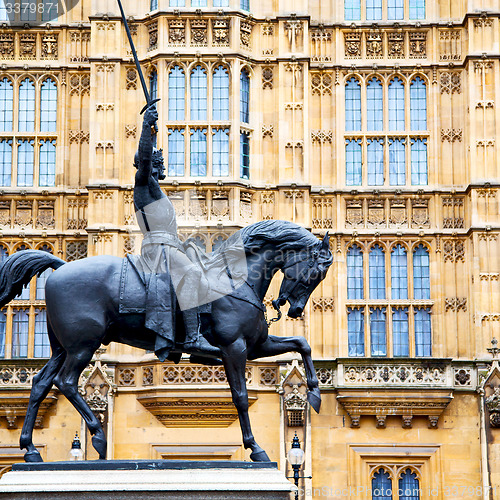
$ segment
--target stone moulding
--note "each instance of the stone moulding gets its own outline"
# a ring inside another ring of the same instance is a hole
[[[18,429],[21,419],[25,417],[28,406],[30,392],[30,388],[22,389],[2,390],[0,394],[0,417],[6,420],[8,429]],[[34,427],[39,429],[43,428],[43,420],[48,411],[56,404],[58,397],[53,389],[40,405]]]

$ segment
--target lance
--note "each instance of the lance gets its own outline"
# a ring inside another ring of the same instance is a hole
[[[139,77],[142,87],[145,98],[147,103],[141,111],[141,115],[148,107],[161,100],[159,98],[152,100],[144,77],[133,41],[131,33],[127,22],[122,4],[120,0],[117,0],[123,22],[129,42]],[[159,132],[155,123],[154,128],[155,133]]]

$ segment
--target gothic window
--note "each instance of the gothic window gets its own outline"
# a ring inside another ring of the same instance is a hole
[[[427,143],[426,139],[411,139],[411,185],[428,185],[427,149]]]
[[[366,0],[366,20],[382,20],[382,0]]]
[[[386,307],[374,307],[370,309],[370,318],[371,356],[387,356],[386,329]]]
[[[213,142],[212,149],[213,153],[212,164],[212,176],[229,176],[229,128],[224,129],[218,129],[213,132]]]
[[[37,19],[37,3],[27,2],[21,2],[20,11],[20,20],[25,22],[36,21]]]
[[[427,113],[426,90],[425,82],[421,78],[417,77],[412,80],[410,87],[410,113],[411,131],[427,130]]]
[[[191,129],[191,153],[190,158],[191,172],[191,176],[206,176],[207,172],[207,142],[206,137],[207,133],[207,129],[203,128],[204,129]]]
[[[240,0],[240,7],[241,9],[246,11],[250,11],[250,0]]]
[[[34,352],[33,357],[38,358],[46,358],[50,357],[50,344],[47,331],[46,309],[37,309],[35,317],[34,342]]]
[[[13,123],[13,85],[10,79],[4,77],[0,82],[0,132],[8,132],[12,131]]]
[[[414,251],[413,260],[413,271],[414,293],[414,299],[421,300],[430,299],[430,272],[429,251],[421,244],[416,247]]]
[[[414,313],[415,317],[415,340],[416,356],[431,356],[431,329],[430,308],[416,308]]]
[[[19,132],[34,132],[35,112],[35,85],[29,78],[25,78],[19,86],[19,115],[18,128]]]
[[[206,69],[199,65],[192,70],[191,75],[191,120],[207,120],[207,74]]]
[[[345,125],[346,131],[361,131],[361,87],[359,81],[353,77],[347,81],[345,89],[345,118],[346,122]]]
[[[399,479],[399,500],[420,500],[420,484],[416,474],[408,467],[401,475]]]
[[[40,141],[39,160],[40,167],[39,182],[39,186],[43,187],[50,186],[55,186],[55,174],[56,152],[56,146],[55,141],[46,140],[44,141]]]
[[[0,140],[0,186],[11,186],[11,179],[12,157],[12,140]]]
[[[244,132],[240,132],[240,177],[243,179],[249,179],[250,173],[250,139],[248,133]]]
[[[408,315],[408,308],[397,308],[393,307],[392,325],[393,333],[393,357],[409,357],[409,338]]]
[[[404,20],[404,0],[388,0],[388,20]]]
[[[406,162],[405,139],[389,139],[389,182],[391,186],[400,185],[406,185]]]
[[[0,245],[0,265],[8,256],[8,252],[6,248],[5,247]]]
[[[391,254],[391,296],[393,300],[408,299],[408,287],[407,278],[408,274],[407,265],[407,253],[405,248],[400,244],[393,247]]]
[[[351,139],[346,141],[346,185],[362,185],[362,148],[360,140]]]
[[[249,73],[245,69],[241,71],[240,78],[240,118],[241,122],[245,123],[249,123],[249,100],[250,84]]]
[[[184,129],[177,129],[169,128],[168,131],[169,134],[168,139],[168,176],[184,176],[185,149],[184,134]]]
[[[29,321],[28,309],[15,309],[12,318],[12,358],[26,358],[28,354]]]
[[[229,74],[227,68],[220,66],[215,69],[213,76],[213,107],[212,112],[213,114],[212,119],[218,121],[229,120]]]
[[[25,139],[25,140],[18,140],[18,148],[17,155],[18,153],[17,171],[17,185],[19,186],[26,187],[33,186],[33,177],[34,155],[34,140]]]
[[[5,0],[0,0],[0,21],[8,21],[9,19],[6,6],[5,5]]]
[[[353,357],[364,356],[364,313],[362,308],[348,308],[348,355]]]
[[[374,245],[371,249],[369,255],[369,293],[370,299],[385,299],[385,255],[382,247],[378,245]]]
[[[149,90],[150,94],[150,98],[153,100],[157,98],[158,90],[158,76],[156,70],[152,70],[150,74],[149,81],[149,85],[150,89]]]
[[[377,131],[383,129],[383,90],[381,81],[376,78],[372,78],[368,81],[367,88],[367,131]]]
[[[152,11],[158,9],[158,0],[150,0],[150,11]]]
[[[367,163],[368,185],[373,186],[380,186],[384,184],[384,141],[380,139],[367,139]]]
[[[169,102],[168,119],[172,121],[183,120],[185,119],[185,73],[177,64],[169,71]]]
[[[223,236],[221,235],[214,237],[212,244],[212,252],[214,252],[218,250],[226,240],[227,239]]]
[[[396,77],[389,83],[389,130],[396,131],[405,130],[405,95],[403,82],[400,78]]]
[[[40,132],[55,132],[57,128],[57,87],[54,81],[49,78],[42,83],[41,90],[40,120]]]
[[[346,21],[353,21],[361,19],[361,0],[344,0],[344,16]]]
[[[359,246],[354,245],[349,248],[347,255],[347,285],[348,299],[363,299],[364,296],[363,291],[363,255]]]
[[[4,358],[5,356],[6,331],[6,315],[4,310],[0,311],[0,358]]]
[[[36,278],[36,300],[45,300],[45,285],[48,278],[51,274],[53,272],[52,269],[48,269],[44,271]]]
[[[373,475],[372,482],[372,500],[392,500],[392,481],[389,473],[382,468],[381,468]]]
[[[171,7],[185,7],[185,0],[170,0],[169,5]]]
[[[416,20],[425,19],[425,0],[409,0],[409,18],[412,20]]]

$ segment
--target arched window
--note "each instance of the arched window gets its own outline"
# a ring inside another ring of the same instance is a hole
[[[52,79],[48,78],[42,83],[41,90],[40,122],[40,132],[55,132],[57,128],[57,85]]]
[[[1,311],[0,312],[0,358],[4,358],[5,356],[5,351],[6,329],[6,315],[4,310],[3,310]]]
[[[375,244],[371,249],[369,255],[369,281],[370,299],[385,299],[386,296],[385,291],[385,254],[381,246]]]
[[[412,131],[427,130],[427,113],[426,90],[426,83],[419,77],[415,77],[410,84],[410,126]]]
[[[361,0],[344,0],[344,17],[346,21],[353,21],[361,19]]]
[[[13,85],[11,81],[7,78],[3,78],[0,82],[0,132],[8,132],[12,131],[13,123]]]
[[[409,0],[409,16],[410,20],[414,20],[425,19],[425,0]]]
[[[34,151],[34,141],[27,139],[18,141],[18,151],[17,174],[17,185],[21,187],[33,186]]]
[[[419,481],[415,472],[408,468],[401,475],[399,481],[399,500],[420,500],[420,492]]]
[[[415,320],[415,352],[417,357],[431,356],[431,327],[430,308],[416,308],[414,312]]]
[[[368,83],[367,88],[367,131],[378,131],[383,129],[383,89],[381,81],[376,78],[371,78]]]
[[[19,132],[30,132],[34,131],[35,111],[35,85],[29,78],[25,78],[21,83],[19,87],[19,113],[18,128]]]
[[[367,139],[367,165],[368,185],[373,186],[379,186],[384,184],[384,148],[382,139]]]
[[[214,238],[212,242],[212,252],[214,252],[218,250],[226,240],[226,239],[224,236],[220,235]]]
[[[156,99],[158,94],[158,76],[156,70],[152,70],[149,77],[150,97],[152,100]]]
[[[386,329],[386,307],[372,307],[370,310],[370,325],[371,347],[371,356],[387,356]]]
[[[207,74],[205,68],[198,64],[191,72],[191,120],[207,120]]]
[[[427,139],[411,139],[411,181],[412,185],[427,185],[428,183],[427,147]]]
[[[212,176],[229,176],[229,128],[213,130]]]
[[[388,20],[404,20],[404,0],[388,0]]]
[[[50,357],[50,344],[47,331],[46,309],[38,309],[37,308],[35,318],[34,345],[34,358],[46,358]]]
[[[346,153],[346,184],[351,186],[356,185],[362,185],[362,147],[361,140],[349,139],[346,143],[345,149]]]
[[[413,271],[414,293],[414,299],[419,300],[426,300],[430,299],[430,270],[429,253],[426,247],[421,244],[416,247],[413,253]]]
[[[381,467],[374,475],[372,479],[372,500],[385,500],[392,499],[392,481],[388,473]]]
[[[11,186],[12,157],[12,140],[0,140],[0,186]]]
[[[197,247],[204,251],[206,251],[206,243],[203,237],[199,235],[196,235],[196,236],[189,238]]]
[[[206,140],[207,128],[202,129],[191,129],[191,176],[207,176],[207,144]]]
[[[220,66],[215,69],[213,76],[213,120],[229,120],[229,74],[227,68]]]
[[[169,134],[168,139],[168,176],[184,176],[185,150],[184,129],[177,129],[169,128],[168,131]]]
[[[180,66],[176,65],[169,71],[169,109],[168,113],[169,119],[173,121],[185,119],[185,74],[183,70]]]
[[[240,75],[240,118],[241,122],[245,123],[249,123],[249,105],[250,83],[249,74],[247,70],[243,69]]]
[[[366,20],[378,20],[382,19],[382,0],[366,0]]]
[[[405,93],[403,81],[399,78],[395,77],[390,83],[388,88],[389,108],[389,130],[394,131],[405,130]]]
[[[407,267],[407,253],[405,249],[402,245],[398,244],[392,249],[391,256],[391,296],[393,300],[408,299]]]
[[[12,319],[12,358],[26,358],[28,354],[29,317],[28,314],[28,309],[14,309]]]
[[[348,356],[364,356],[365,349],[364,348],[364,312],[363,308],[354,308],[348,307]]]
[[[359,81],[353,77],[347,81],[345,88],[345,127],[346,131],[361,131],[361,87]]]
[[[363,255],[360,246],[354,245],[349,248],[347,255],[347,295],[348,299],[364,299],[363,282]]]
[[[393,357],[409,357],[409,340],[408,317],[408,308],[393,308],[392,324],[393,330]]]
[[[243,179],[249,179],[250,170],[250,138],[248,133],[242,131],[240,134],[240,177]]]
[[[405,139],[391,139],[389,141],[389,181],[391,186],[398,185],[405,185],[406,181],[406,150],[405,152],[406,146]]]
[[[53,140],[40,140],[39,159],[40,169],[39,182],[39,186],[43,187],[50,186],[55,186],[56,149],[56,142]]]

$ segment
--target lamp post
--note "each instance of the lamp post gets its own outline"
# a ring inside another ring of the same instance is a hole
[[[295,500],[298,500],[299,496],[298,485],[299,487],[299,478],[306,478],[310,479],[312,476],[300,476],[299,473],[301,467],[304,461],[304,452],[301,448],[299,439],[296,432],[292,442],[292,446],[287,455],[287,458],[293,470],[293,477],[286,477],[290,479],[293,478],[295,485],[297,489],[295,493]]]
[[[81,448],[81,443],[77,433],[76,432],[75,436],[74,440],[73,440],[71,449],[69,453],[69,461],[82,461],[83,459],[83,452]]]

